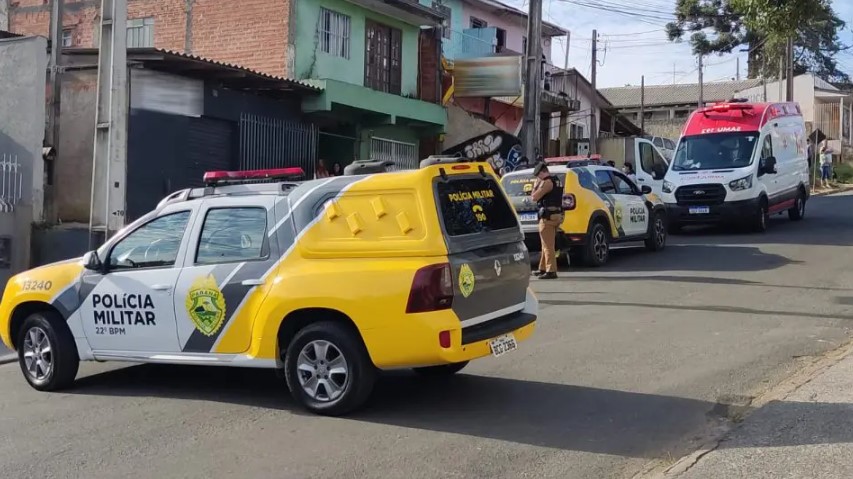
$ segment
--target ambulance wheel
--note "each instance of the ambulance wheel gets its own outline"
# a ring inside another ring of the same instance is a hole
[[[367,400],[372,391],[376,378],[376,370],[357,331],[347,325],[334,321],[321,321],[311,324],[298,331],[286,349],[284,365],[286,381],[293,397],[301,406],[317,414],[335,416],[346,414],[362,406]]]
[[[79,368],[79,359],[75,341],[67,325],[57,312],[50,311],[41,311],[32,314],[25,320],[17,339],[18,358],[24,377],[33,388],[40,391],[54,391],[68,387],[74,382]]]
[[[768,228],[769,214],[768,204],[766,199],[762,199],[759,204],[758,211],[754,215],[753,219],[752,228],[754,232],[762,233],[766,232]]]
[[[798,221],[804,218],[805,212],[806,200],[804,192],[803,193],[802,188],[798,193],[794,206],[788,210],[788,215],[790,220],[794,221]]]
[[[648,236],[645,242],[646,249],[650,251],[659,251],[665,248],[667,237],[667,229],[664,215],[660,213],[653,213],[649,227]]]
[[[416,373],[426,377],[441,377],[450,376],[460,371],[468,365],[468,361],[460,362],[442,365],[425,367],[413,368]]]
[[[598,267],[606,264],[609,258],[609,235],[603,223],[597,222],[592,225],[590,230],[587,243],[584,248],[583,263],[588,266]]]

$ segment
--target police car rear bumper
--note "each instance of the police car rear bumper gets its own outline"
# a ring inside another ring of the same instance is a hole
[[[709,224],[732,223],[749,220],[757,213],[759,206],[759,198],[741,201],[727,202],[720,204],[707,206],[708,212],[697,212],[696,206],[681,205],[668,203],[665,205],[669,224]]]

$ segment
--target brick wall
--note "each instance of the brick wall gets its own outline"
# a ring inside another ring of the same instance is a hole
[[[192,53],[206,58],[237,64],[273,75],[285,75],[285,62],[288,33],[287,18],[290,0],[190,0],[192,20]],[[154,45],[158,48],[185,51],[187,15],[187,0],[128,0],[128,19],[154,17]],[[99,17],[100,0],[65,0],[64,29],[72,31],[73,47],[94,47]],[[14,33],[48,36],[49,28],[50,4],[48,0],[10,0],[9,29]]]

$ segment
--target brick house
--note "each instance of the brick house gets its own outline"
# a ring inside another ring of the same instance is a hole
[[[271,75],[313,81],[324,93],[318,97],[307,99],[301,107],[320,128],[319,158],[332,158],[343,166],[354,158],[402,156],[407,165],[415,164],[421,154],[435,152],[435,139],[444,129],[447,114],[439,104],[438,84],[440,37],[434,27],[441,24],[443,18],[437,11],[414,0],[298,0],[275,0],[242,0],[238,3],[219,0],[128,0],[127,48],[153,48],[190,54],[216,61],[234,64]],[[100,0],[64,0],[63,47],[95,48],[99,21]],[[12,0],[9,9],[9,30],[16,33],[48,36],[51,2],[43,0]]]

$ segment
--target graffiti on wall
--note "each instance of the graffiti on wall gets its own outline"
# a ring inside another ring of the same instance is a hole
[[[497,173],[501,176],[509,172],[529,166],[522,159],[522,149],[520,140],[515,136],[501,130],[494,131],[472,138],[443,151],[442,155],[447,155],[467,158],[471,160],[488,161]]]

